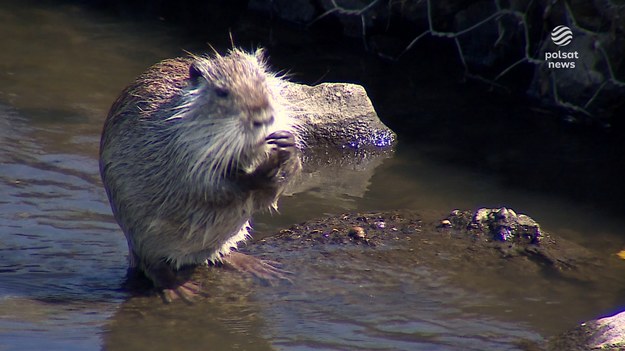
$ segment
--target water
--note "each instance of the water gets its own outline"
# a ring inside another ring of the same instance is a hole
[[[98,175],[97,155],[100,129],[108,108],[122,88],[149,65],[161,59],[204,49],[203,41],[184,41],[185,34],[158,22],[138,23],[68,5],[47,6],[36,2],[3,1],[0,7],[0,260],[0,350],[173,349],[317,350],[322,349],[404,349],[408,350],[521,349],[521,341],[538,342],[577,323],[617,309],[625,304],[618,279],[591,286],[522,274],[511,278],[497,268],[414,261],[407,251],[377,253],[369,251],[326,252],[306,249],[296,254],[274,252],[296,272],[293,285],[265,286],[225,272],[211,273],[210,297],[195,306],[161,304],[158,299],[130,297],[122,287],[126,269],[126,242],[112,215]],[[282,200],[280,215],[262,215],[255,218],[258,236],[267,235],[280,228],[320,216],[355,210],[408,208],[420,211],[433,219],[452,209],[507,206],[532,216],[547,229],[591,249],[599,256],[611,256],[625,245],[622,229],[625,221],[600,207],[518,187],[511,188],[498,177],[433,160],[413,145],[400,144],[396,156],[381,162],[361,184],[348,191],[327,193],[321,185]],[[331,51],[309,59],[310,51],[299,56],[278,48],[270,50],[273,66],[294,71],[296,79],[351,79],[327,68],[367,63],[354,56],[342,61],[342,51]],[[424,112],[432,113],[446,101],[433,92],[422,100]],[[605,274],[615,276],[625,268],[618,260],[612,259]],[[226,30],[210,39],[217,43],[227,42]],[[407,104],[396,99],[392,104]]]

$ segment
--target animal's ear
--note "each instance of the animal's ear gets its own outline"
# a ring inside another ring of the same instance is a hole
[[[263,63],[266,61],[266,53],[265,49],[261,48],[259,48],[255,51],[254,55],[257,61]]]
[[[203,76],[202,72],[197,61],[193,61],[189,68],[189,78],[192,80],[197,80],[198,78]]]

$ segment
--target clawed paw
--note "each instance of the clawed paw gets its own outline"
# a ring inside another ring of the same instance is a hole
[[[269,135],[266,139],[267,143],[271,145],[275,146],[274,150],[277,151],[277,157],[280,164],[281,164],[288,160],[295,151],[295,139],[294,135],[290,132],[286,131],[278,131]]]
[[[144,273],[152,282],[157,292],[166,304],[179,299],[191,304],[193,299],[198,296],[205,296],[201,289],[201,285],[191,280],[193,274],[196,268],[195,266],[191,266],[183,267],[179,269],[175,269],[165,262],[159,262],[149,266],[144,269]]]
[[[201,286],[199,284],[189,281],[175,287],[169,288],[165,288],[159,291],[161,297],[165,303],[170,303],[174,301],[179,299],[189,304],[192,304],[195,297],[202,296],[206,296],[206,294],[202,292]]]
[[[275,145],[282,148],[291,147],[295,146],[295,137],[291,132],[287,131],[278,131],[269,135],[265,140],[270,144]]]
[[[292,283],[292,280],[288,277],[293,273],[277,267],[281,266],[280,262],[259,259],[255,257],[234,251],[223,257],[222,260],[225,266],[233,268],[238,271],[248,273],[259,279],[269,282],[274,282],[278,280],[284,280]]]

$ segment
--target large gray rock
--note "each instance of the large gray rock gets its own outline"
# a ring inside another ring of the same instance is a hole
[[[390,148],[395,144],[396,138],[395,134],[380,121],[363,87],[359,85],[343,83],[325,83],[314,86],[309,86],[293,83],[288,83],[282,93],[291,105],[289,107],[294,117],[301,123],[302,135],[306,148],[323,148],[378,151]]]
[[[397,136],[378,117],[371,102],[362,86],[344,83],[327,83],[311,86],[292,83],[288,83],[282,92],[289,104],[289,110],[300,123],[304,167],[300,181],[294,184],[288,193],[298,193],[308,191],[326,199],[332,199],[336,203],[342,203],[345,208],[351,207],[344,199],[351,197],[362,197],[367,189],[375,170],[384,160],[392,155]]]
[[[583,323],[575,328],[560,335],[555,337],[550,341],[548,350],[553,351],[568,350],[566,351],[599,350],[611,350],[613,351],[625,349],[625,312],[621,312],[615,315]]]

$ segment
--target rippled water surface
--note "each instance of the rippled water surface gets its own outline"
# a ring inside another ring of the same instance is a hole
[[[192,307],[182,304],[163,305],[156,297],[131,297],[122,287],[126,271],[126,242],[113,218],[98,173],[97,154],[101,124],[112,101],[126,84],[154,61],[202,48],[202,43],[184,41],[184,34],[157,22],[128,21],[68,5],[45,6],[35,2],[3,1],[0,5],[0,263],[0,350],[127,350],[132,349],[355,350],[505,350],[522,349],[524,343],[538,342],[579,322],[613,311],[625,304],[618,280],[592,286],[530,275],[506,276],[502,270],[493,278],[494,267],[465,266],[462,262],[414,262],[408,250],[368,251],[331,251],[274,252],[294,273],[293,284],[266,286],[231,273],[209,272],[210,297]],[[612,255],[625,244],[622,232],[624,221],[601,209],[561,198],[506,187],[498,178],[433,161],[408,144],[401,144],[395,157],[383,160],[364,177],[356,170],[350,184],[325,182],[332,175],[322,174],[318,184],[282,201],[280,215],[260,215],[255,222],[260,236],[289,225],[327,214],[356,210],[407,208],[421,211],[425,217],[436,218],[452,209],[507,206],[529,214],[547,229],[593,250],[599,257]],[[292,62],[291,70],[317,66],[321,73],[330,62],[320,61]],[[276,62],[289,64],[289,54],[269,50]],[[615,258],[606,270],[624,269]],[[445,99],[428,101],[432,110]],[[224,43],[227,30],[215,41]]]

